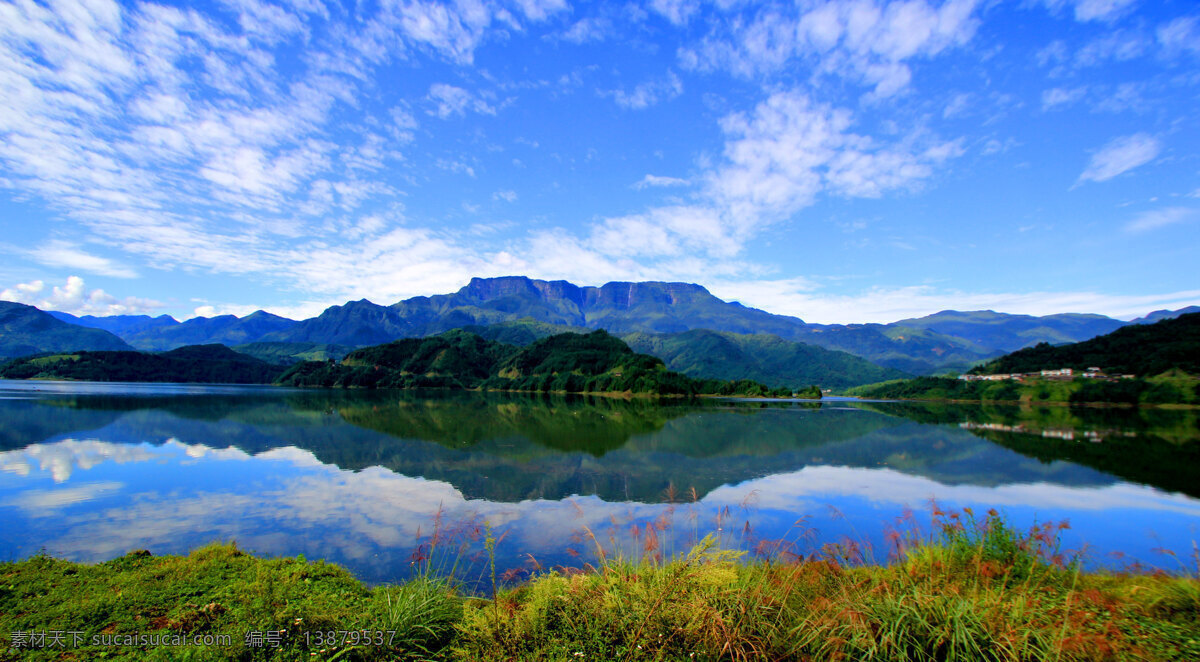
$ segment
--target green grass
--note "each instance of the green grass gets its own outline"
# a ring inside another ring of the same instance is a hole
[[[368,588],[338,567],[318,561],[255,558],[228,544],[209,545],[183,557],[136,553],[92,566],[39,556],[0,567],[0,638],[14,631],[77,630],[86,635],[140,633],[232,633],[232,645],[225,647],[147,648],[88,647],[75,649],[22,651],[12,659],[220,659],[339,660],[366,659],[549,660],[1200,660],[1200,584],[1192,567],[1187,575],[1083,573],[1077,559],[1064,556],[1057,544],[1058,527],[1046,524],[1021,533],[992,511],[978,519],[969,511],[936,514],[938,530],[928,537],[897,533],[891,539],[893,560],[884,566],[863,563],[854,549],[838,545],[815,557],[797,558],[778,545],[769,556],[747,559],[743,552],[721,549],[711,536],[685,554],[665,558],[649,526],[637,559],[623,559],[601,552],[598,566],[540,573],[516,586],[493,585],[486,597],[466,595],[451,581],[423,571],[406,583]],[[395,632],[384,645],[335,646],[316,632],[360,630]],[[280,649],[246,647],[242,633],[270,629],[284,632]]]

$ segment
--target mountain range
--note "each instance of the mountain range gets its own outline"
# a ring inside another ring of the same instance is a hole
[[[258,311],[244,317],[230,315],[179,322],[168,316],[77,317],[64,313],[39,313],[65,325],[108,333],[104,336],[146,351],[162,351],[186,345],[212,343],[255,347],[285,363],[316,346],[344,349],[380,344],[400,338],[430,336],[456,328],[493,329],[504,338],[485,332],[484,337],[522,345],[563,330],[589,331],[602,328],[626,340],[638,351],[657,352],[670,369],[697,376],[697,371],[725,361],[724,370],[747,370],[747,376],[771,384],[770,365],[789,355],[791,364],[809,362],[816,356],[835,372],[845,372],[847,367],[888,377],[903,373],[924,374],[965,370],[982,361],[1043,342],[1058,344],[1082,341],[1133,323],[1149,323],[1187,311],[1157,311],[1131,323],[1099,315],[1068,313],[1039,317],[983,311],[947,311],[888,324],[810,324],[797,317],[774,314],[716,297],[699,284],[655,282],[614,282],[598,287],[514,276],[495,278],[475,278],[455,293],[414,297],[385,306],[362,300],[331,307],[316,317],[297,321]],[[66,349],[27,342],[0,328],[0,347],[8,347],[4,356]],[[813,346],[854,356],[815,353]],[[776,358],[760,356],[769,347]],[[87,347],[91,349],[128,349],[124,347]],[[94,333],[88,341],[100,342]]]

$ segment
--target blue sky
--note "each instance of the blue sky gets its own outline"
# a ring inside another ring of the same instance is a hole
[[[745,3],[662,0],[630,4],[532,0],[499,3],[426,1],[149,3],[0,1],[0,297],[80,314],[169,313],[179,318],[263,309],[298,319],[364,296],[378,303],[453,291],[475,276],[523,275],[595,285],[614,280],[677,280],[702,283],[718,296],[816,322],[890,321],[949,308],[1029,313],[1096,312],[1125,318],[1200,302],[1196,264],[1200,240],[1200,9],[1192,2],[1120,0]]]

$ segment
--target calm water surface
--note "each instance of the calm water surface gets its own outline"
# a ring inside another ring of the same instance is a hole
[[[18,559],[40,551],[80,561],[102,561],[141,547],[158,554],[179,553],[215,540],[235,540],[244,549],[268,556],[302,554],[343,564],[367,582],[402,581],[438,531],[437,563],[459,562],[459,574],[478,573],[485,526],[498,538],[497,571],[588,563],[598,545],[632,556],[643,552],[648,525],[666,552],[685,552],[697,538],[716,531],[726,545],[753,550],[761,541],[784,539],[800,554],[849,539],[862,544],[872,559],[886,561],[889,529],[928,528],[932,500],[945,510],[998,508],[1017,526],[1067,519],[1066,548],[1087,548],[1091,566],[1121,567],[1136,562],[1176,572],[1188,563],[1200,534],[1200,432],[1196,411],[980,407],[886,403],[765,403],[718,401],[691,403],[466,394],[350,393],[246,387],[0,381],[0,560]]]

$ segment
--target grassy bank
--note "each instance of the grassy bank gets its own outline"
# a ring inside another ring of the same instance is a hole
[[[0,645],[8,647],[15,633],[64,632],[64,648],[0,649],[0,658],[25,660],[124,659],[350,660],[361,659],[560,660],[830,659],[923,660],[1200,660],[1200,584],[1195,575],[1085,573],[1057,550],[1054,527],[1047,525],[1019,534],[992,514],[975,523],[969,513],[944,515],[938,535],[922,541],[895,535],[890,565],[863,565],[854,546],[828,546],[821,558],[792,559],[786,551],[766,546],[767,556],[748,561],[737,552],[717,549],[710,538],[675,560],[657,560],[652,526],[641,534],[648,553],[638,563],[608,559],[584,570],[545,571],[516,586],[498,587],[485,597],[463,595],[451,581],[419,575],[405,584],[368,588],[338,567],[301,558],[260,560],[226,543],[201,548],[184,557],[136,553],[92,566],[40,556],[0,566]],[[122,637],[154,634],[189,637],[227,635],[230,640],[209,645],[149,646]]]

